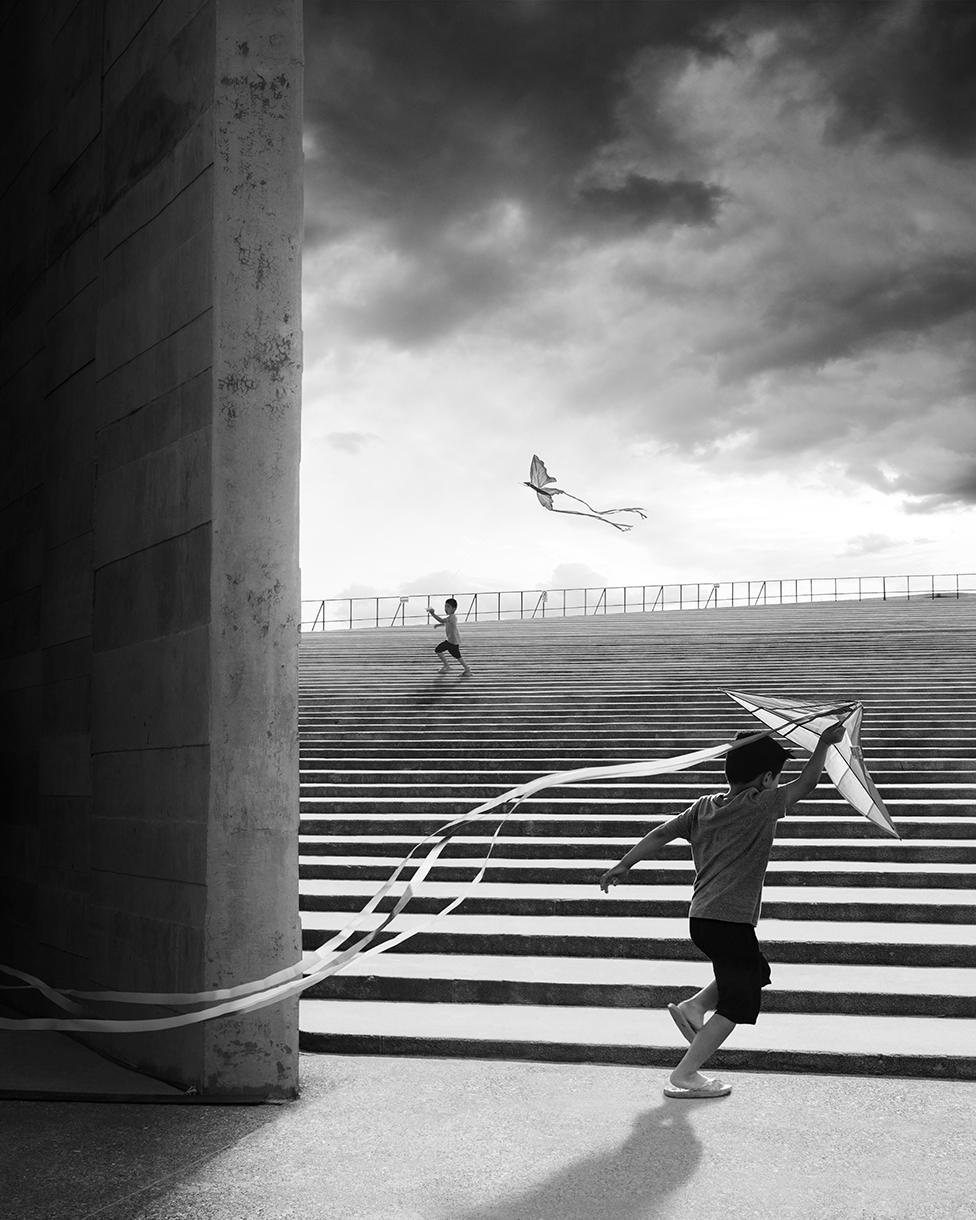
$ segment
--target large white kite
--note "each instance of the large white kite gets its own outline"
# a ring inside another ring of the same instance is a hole
[[[539,502],[550,511],[571,515],[577,515],[594,518],[625,532],[633,528],[631,524],[619,523],[607,520],[608,515],[629,512],[636,513],[642,518],[646,518],[646,513],[640,507],[633,507],[605,510],[595,510],[587,502],[560,489],[547,487],[556,481],[554,477],[549,475],[543,461],[537,455],[533,455],[530,471],[530,480],[524,484],[536,492]],[[591,510],[586,514],[574,510],[554,509],[553,496],[564,495]]]
[[[847,715],[839,718],[845,729],[843,741],[829,747],[824,768],[840,794],[856,810],[888,834],[900,838],[879,793],[866,769],[859,741],[862,712],[862,705],[858,702]],[[728,695],[767,726],[807,751],[814,751],[821,733],[838,719],[837,715],[817,714],[817,705],[778,697],[754,696],[726,690]],[[803,723],[791,723],[805,717]]]

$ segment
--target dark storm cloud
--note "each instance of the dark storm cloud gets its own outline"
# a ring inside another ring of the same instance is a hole
[[[722,46],[709,23],[729,5],[712,0],[692,4],[661,1],[654,3],[557,2],[530,4],[499,0],[446,3],[442,0],[323,0],[306,6],[306,122],[322,130],[331,151],[361,193],[361,202],[405,226],[426,227],[482,195],[485,189],[518,191],[545,198],[567,194],[573,176],[596,148],[613,134],[625,69],[641,46],[669,47],[677,54],[721,54]]]
[[[824,365],[833,360],[851,356],[901,333],[918,338],[949,321],[976,313],[976,255],[967,265],[936,257],[914,268],[893,268],[867,275],[853,267],[846,278],[817,283],[815,279],[802,279],[772,300],[763,319],[763,337],[742,344],[742,350],[721,360],[727,377],[745,377],[768,371]]]
[[[728,192],[719,187],[696,181],[654,179],[631,173],[620,187],[587,187],[580,191],[580,200],[595,217],[624,220],[632,224],[668,222],[676,224],[701,225],[714,223],[720,205],[728,196]]]
[[[825,92],[835,107],[826,134],[837,140],[852,141],[874,133],[893,145],[916,143],[932,146],[952,156],[967,156],[976,150],[976,6],[971,0],[903,0],[881,3],[843,3],[801,5],[783,25],[783,59],[796,59],[820,71]]]
[[[971,506],[976,505],[976,458],[970,458],[967,469],[954,476],[931,479],[920,478],[914,474],[899,475],[892,482],[892,490],[901,491],[913,497],[905,505],[906,511],[913,513],[930,513],[945,509]],[[938,485],[933,489],[932,483]]]
[[[472,314],[510,298],[530,266],[566,235],[610,238],[620,224],[704,224],[712,221],[725,196],[719,188],[694,180],[660,181],[633,174],[621,184],[593,181],[588,173],[593,155],[617,131],[617,107],[626,89],[625,72],[641,46],[665,48],[676,57],[723,55],[723,45],[709,25],[727,3],[532,3],[486,0],[448,3],[443,0],[331,0],[306,6],[306,126],[316,142],[307,164],[306,250],[313,250],[372,226],[377,239],[413,265],[408,279],[375,296],[363,295],[340,312],[339,321],[355,332],[381,334],[400,344],[423,343],[458,326]],[[450,228],[505,200],[518,202],[532,228],[531,248],[472,250],[451,237]]]

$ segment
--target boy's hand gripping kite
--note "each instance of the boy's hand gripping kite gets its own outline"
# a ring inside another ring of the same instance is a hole
[[[539,502],[548,510],[569,515],[577,515],[594,518],[608,524],[621,531],[627,531],[633,528],[631,524],[617,523],[606,519],[609,515],[626,512],[636,513],[642,518],[646,519],[646,513],[640,507],[631,507],[606,510],[595,510],[585,501],[557,488],[547,489],[547,485],[556,482],[555,478],[549,475],[543,462],[537,455],[533,455],[530,471],[530,481],[523,484],[536,492]],[[554,509],[553,497],[560,494],[584,505],[590,512],[584,513],[573,510]]]

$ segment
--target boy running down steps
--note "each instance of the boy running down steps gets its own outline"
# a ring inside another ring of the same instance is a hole
[[[445,601],[445,616],[441,618],[431,607],[427,607],[427,613],[434,616],[438,623],[445,626],[446,639],[433,650],[441,657],[441,667],[438,673],[447,673],[450,667],[447,658],[448,653],[460,662],[463,667],[462,671],[463,675],[469,675],[473,672],[462,657],[459,642],[459,633],[456,617],[457,602],[454,598],[450,598]]]
[[[778,820],[793,811],[798,801],[812,794],[821,776],[828,747],[843,740],[843,724],[826,729],[798,779],[780,788],[778,779],[790,752],[768,737],[729,751],[724,768],[729,787],[725,794],[702,796],[688,809],[656,828],[599,879],[605,893],[638,861],[656,855],[661,847],[677,837],[690,841],[696,873],[689,915],[691,940],[713,964],[715,978],[697,994],[667,1009],[690,1046],[671,1074],[665,1095],[674,1098],[721,1097],[731,1092],[731,1086],[701,1074],[700,1069],[729,1036],[737,1023],[755,1024],[761,1005],[761,989],[771,982],[769,965],[760,949],[754,929],[759,920],[763,884]],[[737,738],[754,735],[743,731]]]

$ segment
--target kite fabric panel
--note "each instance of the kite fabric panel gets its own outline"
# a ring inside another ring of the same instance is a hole
[[[827,773],[839,793],[854,809],[891,836],[900,838],[885,805],[866,768],[859,741],[863,709],[861,703],[855,703],[847,714],[839,717],[845,728],[845,735],[842,741],[828,749],[825,764]],[[815,749],[821,733],[838,720],[838,716],[826,714],[815,715],[818,705],[776,697],[754,696],[727,690],[729,696],[768,727],[776,730],[782,736],[811,752]],[[813,717],[802,724],[790,724],[804,715]]]
[[[550,511],[571,515],[592,517],[625,532],[634,527],[630,524],[622,523],[607,520],[608,516],[619,513],[635,513],[645,520],[647,515],[641,507],[630,507],[605,510],[596,510],[584,500],[560,489],[554,487],[547,490],[548,485],[556,481],[555,477],[549,475],[544,463],[537,455],[533,455],[530,470],[530,480],[524,484],[536,492],[540,504]],[[582,504],[591,511],[586,513],[565,509],[556,509],[553,504],[553,498],[558,495],[564,495],[569,499]]]

